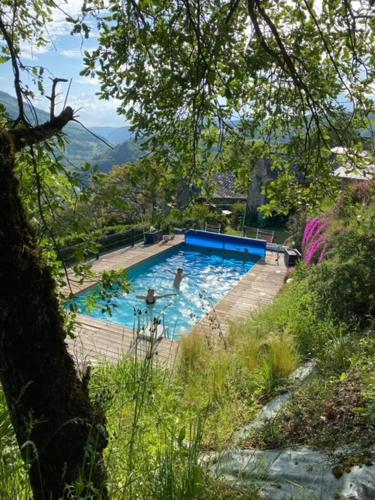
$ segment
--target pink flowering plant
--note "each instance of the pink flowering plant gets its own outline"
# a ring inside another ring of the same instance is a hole
[[[323,219],[317,217],[309,220],[305,228],[302,243],[302,248],[304,256],[304,260],[305,264],[310,265],[314,263],[319,263],[323,261],[328,251],[329,247],[328,241],[329,237],[326,231],[330,226],[327,217]]]
[[[375,204],[371,206],[362,206],[352,210],[352,216],[345,221],[345,227],[341,226],[341,231],[335,228],[329,232],[330,259],[324,259],[325,247],[320,247],[318,262],[320,265],[310,268],[308,277],[309,289],[313,295],[315,304],[321,315],[328,309],[336,320],[357,321],[364,323],[373,321],[375,311]],[[308,253],[315,251],[311,247],[305,256],[305,260],[311,257]]]

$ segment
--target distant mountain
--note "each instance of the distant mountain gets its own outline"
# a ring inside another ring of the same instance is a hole
[[[90,127],[90,130],[99,136],[105,139],[105,140],[113,145],[118,145],[125,141],[129,141],[133,139],[134,135],[129,129],[129,126],[125,126],[121,127]]]
[[[77,124],[69,123],[64,129],[68,142],[65,155],[71,166],[78,169],[86,162],[91,162],[92,158],[105,152],[108,148],[102,141],[91,134]],[[10,119],[16,119],[18,115],[18,104],[16,98],[4,92],[0,91],[0,104],[4,105]],[[37,108],[33,109],[25,102],[25,112],[27,117],[32,124],[39,123],[43,123],[49,120],[49,114],[46,112]]]
[[[116,165],[120,165],[128,163],[133,163],[141,156],[142,152],[139,146],[133,141],[127,140],[116,146],[112,150],[107,148],[106,147],[106,151],[92,158],[92,163],[93,163],[99,166],[100,171],[107,172],[111,170],[112,166]]]
[[[6,93],[2,91],[0,91],[0,104],[2,104],[5,108],[8,114],[11,119],[15,119],[18,115],[18,106],[17,99]],[[43,111],[39,110],[40,112],[41,113],[46,115],[48,114]],[[28,111],[28,107],[26,107],[26,114],[29,115]]]

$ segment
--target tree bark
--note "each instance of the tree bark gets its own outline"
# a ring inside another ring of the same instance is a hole
[[[54,280],[37,247],[35,235],[28,221],[18,193],[18,182],[14,173],[15,152],[25,146],[36,143],[55,134],[74,116],[69,107],[59,117],[40,127],[0,132],[0,378],[23,459],[30,464],[30,480],[35,500],[55,500],[67,497],[68,488],[80,479],[85,486],[82,496],[90,492],[90,498],[107,499],[102,453],[107,441],[104,423],[91,404],[87,392],[78,376],[72,359],[67,352],[63,319],[56,296]]]

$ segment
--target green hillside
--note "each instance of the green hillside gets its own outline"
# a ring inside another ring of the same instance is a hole
[[[113,145],[118,145],[125,141],[130,141],[133,137],[133,133],[129,131],[130,126],[116,127],[106,127],[100,126],[102,127],[89,127],[93,132],[99,136],[102,137]]]
[[[142,152],[139,146],[133,141],[127,140],[116,146],[113,150],[109,149],[96,156],[92,157],[92,162],[98,165],[100,170],[104,172],[107,172],[111,170],[112,166],[116,165],[120,165],[134,162],[141,156]]]
[[[105,152],[108,148],[104,143],[77,124],[68,124],[64,130],[67,137],[67,147],[65,155],[68,162],[73,167],[80,168],[83,163],[91,161],[93,157]],[[18,106],[16,98],[4,92],[0,91],[0,104],[4,105],[11,120],[16,119],[18,115]],[[35,114],[39,124],[49,120],[49,114],[46,112],[37,108],[32,111],[30,106],[26,104],[25,109],[27,117],[31,123],[35,123]]]
[[[18,106],[16,98],[13,97],[6,93],[2,91],[0,91],[0,104],[2,104],[5,108],[8,114],[11,119],[15,119],[18,115]],[[41,114],[40,116],[42,116],[42,114],[47,115],[47,119],[48,119],[48,115],[44,111],[38,110]],[[29,116],[29,111],[28,106],[25,111],[28,116]]]

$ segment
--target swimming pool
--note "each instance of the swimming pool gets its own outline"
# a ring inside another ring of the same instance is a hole
[[[89,310],[87,300],[91,295],[99,290],[100,284],[76,296],[74,302],[78,307],[80,313],[89,315],[97,319],[104,320],[131,328],[145,318],[164,318],[165,324],[168,328],[169,336],[177,340],[188,332],[237,284],[243,275],[250,271],[259,259],[258,255],[247,254],[203,248],[187,244],[181,244],[146,261],[137,265],[128,271],[128,275],[132,283],[132,292],[113,299],[115,306],[112,310],[112,317],[102,311],[104,306],[99,302],[95,310]],[[176,296],[158,300],[154,306],[146,306],[145,301],[136,298],[136,295],[146,295],[148,288],[154,288],[157,295],[172,293],[176,292]],[[182,282],[179,290],[173,287],[173,276],[169,271],[175,272],[180,266],[188,275]]]

